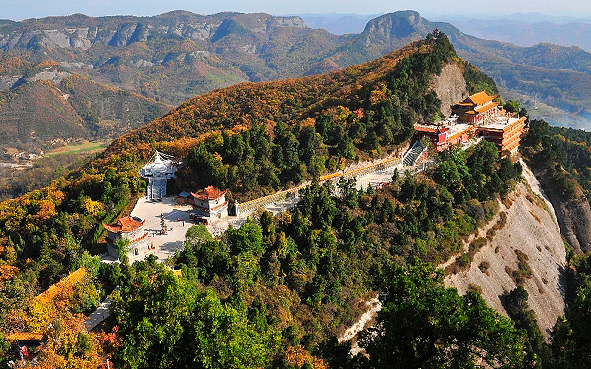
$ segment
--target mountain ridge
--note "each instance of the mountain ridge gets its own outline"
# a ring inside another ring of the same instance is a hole
[[[238,82],[273,80],[323,73],[376,58],[408,43],[423,38],[436,27],[447,34],[461,56],[493,76],[499,85],[532,97],[526,107],[532,111],[533,100],[542,101],[585,118],[588,102],[586,91],[571,83],[567,99],[555,91],[557,87],[577,80],[576,75],[569,73],[558,75],[553,71],[568,68],[574,71],[590,73],[591,55],[579,49],[543,44],[525,48],[499,42],[479,39],[468,35],[448,23],[428,21],[415,11],[403,11],[386,14],[370,20],[361,34],[338,36],[324,30],[307,28],[300,17],[277,17],[262,13],[220,13],[206,16],[183,11],[175,11],[152,17],[117,16],[94,18],[77,15],[29,20],[0,26],[0,47],[6,52],[27,53],[32,60],[51,58],[67,68],[102,83],[136,91],[142,95],[176,105],[198,94]],[[528,68],[521,78],[513,78],[515,68]],[[168,78],[155,78],[163,73]]]

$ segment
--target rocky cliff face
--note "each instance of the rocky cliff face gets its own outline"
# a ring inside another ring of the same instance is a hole
[[[97,43],[115,47],[128,45],[134,42],[144,42],[160,34],[168,36],[172,35],[199,41],[208,40],[212,38],[221,24],[228,19],[233,19],[246,29],[254,33],[267,33],[276,27],[292,27],[305,28],[305,23],[298,17],[277,17],[266,14],[239,14],[223,13],[211,16],[203,16],[187,12],[178,11],[168,13],[153,17],[110,17],[94,18],[78,15],[60,18],[53,17],[29,20],[14,24],[0,32],[0,48],[5,50],[18,49],[26,49],[34,47],[59,48],[77,48],[85,50]]]
[[[573,197],[566,199],[557,192],[545,172],[539,170],[536,172],[547,192],[556,212],[557,217],[560,229],[566,240],[573,248],[576,253],[583,253],[591,251],[591,208],[587,200],[580,189],[581,188],[577,188]]]
[[[456,287],[461,295],[471,288],[480,289],[489,306],[506,315],[503,303],[503,294],[516,288],[515,273],[518,269],[529,267],[530,275],[524,278],[524,287],[529,295],[528,304],[534,311],[543,334],[548,337],[558,317],[564,314],[565,275],[566,255],[559,228],[546,202],[538,195],[533,193],[528,186],[520,184],[501,208],[507,215],[506,224],[494,233],[494,237],[476,254],[468,270],[460,273],[447,276],[445,281],[446,285]],[[532,182],[532,188],[536,189],[536,184]],[[496,224],[495,219],[490,224]],[[481,237],[487,232],[483,231]]]
[[[0,48],[5,50],[18,49],[26,49],[38,46],[49,48],[77,48],[85,50],[97,43],[112,46],[121,46],[128,45],[134,42],[143,42],[159,34],[176,36],[201,41],[210,39],[223,21],[223,13],[210,16],[203,16],[187,12],[172,12],[153,17],[115,17],[93,18],[80,15],[74,15],[69,17],[36,19],[24,21],[18,24],[12,24],[0,33]],[[299,17],[276,17],[266,14],[232,14],[226,13],[251,32],[260,33],[266,33],[274,27],[307,27]]]
[[[461,69],[457,63],[451,63],[444,66],[440,74],[433,76],[430,82],[430,89],[434,90],[441,101],[441,112],[447,117],[451,115],[451,106],[461,100],[468,95],[466,88],[466,82],[463,76]]]

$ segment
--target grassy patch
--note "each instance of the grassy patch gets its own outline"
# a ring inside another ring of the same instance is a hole
[[[514,281],[518,286],[522,286],[525,282],[525,280],[532,277],[533,271],[529,265],[528,262],[529,259],[527,255],[520,250],[515,250],[518,260],[518,270],[513,270],[508,266],[504,267],[506,272]]]
[[[99,151],[103,150],[108,146],[108,142],[104,140],[99,141],[90,141],[78,144],[68,145],[60,147],[50,151],[45,155],[49,156],[65,154],[75,154],[84,152]]]

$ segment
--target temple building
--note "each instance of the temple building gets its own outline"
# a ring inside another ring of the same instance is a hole
[[[499,102],[492,101],[497,97],[489,95],[486,91],[482,91],[469,96],[460,102],[452,106],[452,114],[457,115],[458,117],[458,122],[463,122],[473,124],[482,124],[487,117],[497,115]]]
[[[137,255],[148,250],[150,245],[147,241],[148,232],[144,232],[142,228],[145,222],[146,221],[136,217],[126,216],[111,224],[102,223],[108,233],[107,240],[108,255],[119,258],[119,254],[114,242],[118,239],[124,238],[129,240],[130,247],[130,251],[132,251],[133,255]]]
[[[172,156],[161,153],[156,151],[151,160],[150,163],[146,164],[140,171],[140,176],[148,180],[147,193],[147,198],[150,200],[160,200],[166,196],[167,180],[172,178],[176,178],[175,174],[177,167],[173,165]]]
[[[188,197],[187,202],[193,205],[196,215],[207,219],[211,222],[217,219],[220,219],[228,216],[228,200],[225,199],[226,190],[222,190],[216,189],[212,186],[208,186],[203,190],[197,193],[191,192]]]
[[[476,136],[477,126],[472,124],[462,123],[458,122],[458,117],[455,116],[437,124],[431,124],[427,125],[415,124],[416,138],[419,140],[425,138],[429,139],[437,152],[440,152],[448,149],[452,146],[466,143],[472,138]]]
[[[466,144],[472,139],[483,139],[495,143],[500,154],[511,153],[517,150],[526,127],[526,117],[521,117],[508,113],[503,109],[499,107],[497,102],[493,101],[495,96],[488,95],[484,90],[466,98],[460,102],[452,106],[452,117],[435,124],[415,124],[416,140],[428,139],[435,150],[440,152],[448,149],[452,146]]]

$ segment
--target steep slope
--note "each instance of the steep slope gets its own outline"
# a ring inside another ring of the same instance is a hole
[[[515,272],[529,268],[530,275],[522,278],[523,286],[529,295],[528,304],[534,311],[543,334],[548,337],[558,317],[564,315],[565,305],[566,277],[565,273],[566,263],[566,254],[559,227],[542,198],[534,195],[528,187],[521,185],[509,196],[508,208],[503,204],[500,209],[506,213],[506,223],[501,229],[494,231],[494,237],[475,256],[468,270],[447,276],[445,281],[446,285],[456,287],[461,294],[472,288],[480,290],[488,305],[505,314],[504,294],[516,288]],[[490,223],[495,224],[496,219]]]
[[[576,254],[585,253],[591,251],[591,208],[587,199],[579,186],[576,187],[573,196],[563,196],[557,188],[554,182],[556,179],[552,176],[548,174],[548,171],[538,167],[535,171],[553,204],[561,230],[567,242],[574,250]]]

